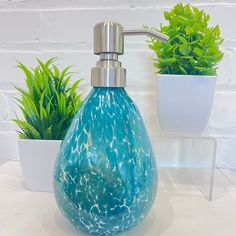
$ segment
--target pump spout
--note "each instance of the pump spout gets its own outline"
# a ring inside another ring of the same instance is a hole
[[[168,36],[163,34],[159,32],[157,32],[147,29],[136,29],[132,30],[123,30],[123,35],[125,36],[129,36],[144,35],[149,36],[161,41],[166,42],[167,42],[169,38]]]

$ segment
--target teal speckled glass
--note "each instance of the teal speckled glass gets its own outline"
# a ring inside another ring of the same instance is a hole
[[[89,95],[76,115],[66,136],[63,142],[55,164],[54,177],[54,187],[55,197],[59,207],[64,216],[77,228],[92,234],[113,235],[126,230],[136,225],[143,220],[149,211],[155,199],[157,184],[157,175],[156,162],[146,130],[141,116],[136,106],[127,94],[124,88],[93,88]]]

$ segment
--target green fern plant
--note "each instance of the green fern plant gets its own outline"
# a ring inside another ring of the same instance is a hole
[[[22,130],[17,132],[20,138],[27,139],[38,139],[59,140],[63,139],[72,120],[76,112],[79,108],[81,104],[81,94],[77,94],[76,90],[81,81],[82,80],[76,80],[70,87],[70,80],[74,73],[70,71],[70,66],[61,71],[58,68],[54,63],[57,58],[50,58],[45,64],[37,58],[38,66],[34,69],[27,68],[26,66],[19,62],[18,61],[18,66],[25,74],[26,89],[15,87],[20,94],[20,98],[15,98],[22,113],[22,118],[18,118],[13,120],[19,127]]]
[[[152,28],[152,29],[163,33],[169,36],[169,39],[167,43],[160,42],[152,38],[149,41],[149,47],[157,54],[157,58],[154,64],[160,74],[177,74],[200,75],[216,75],[217,66],[223,55],[218,46],[223,42],[223,40],[220,35],[219,25],[212,27],[208,25],[210,16],[197,8],[189,5],[190,4],[184,5],[179,3],[170,10],[164,12],[164,17],[170,23],[163,27],[161,23],[160,30]]]

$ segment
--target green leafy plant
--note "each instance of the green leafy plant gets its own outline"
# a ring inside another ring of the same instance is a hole
[[[165,34],[169,36],[169,39],[167,43],[160,42],[152,38],[149,41],[149,47],[157,54],[157,59],[154,64],[160,74],[177,74],[200,75],[216,75],[217,64],[222,59],[223,55],[218,46],[223,42],[223,40],[220,35],[219,26],[210,27],[208,24],[210,16],[197,8],[189,5],[190,4],[184,5],[180,3],[173,7],[171,11],[164,11],[164,17],[170,23],[163,27],[161,23],[160,30],[152,28],[152,29]]]
[[[79,108],[81,104],[81,94],[77,94],[76,90],[81,80],[76,80],[70,87],[70,79],[74,73],[69,71],[71,67],[67,67],[61,72],[54,63],[57,58],[51,58],[45,64],[37,58],[38,66],[34,69],[30,69],[18,61],[18,66],[24,73],[26,77],[25,80],[27,88],[25,89],[19,87],[15,87],[20,94],[20,98],[15,98],[19,107],[22,112],[22,118],[18,118],[13,120],[19,127],[22,131],[17,131],[20,138],[29,139],[42,139],[59,140],[63,139],[72,120],[76,112]]]

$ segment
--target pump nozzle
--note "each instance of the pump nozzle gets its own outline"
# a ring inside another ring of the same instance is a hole
[[[166,42],[166,40],[167,42],[169,38],[168,36],[163,34],[159,32],[155,32],[151,30],[145,29],[142,29],[138,30],[123,30],[123,35],[125,36],[129,36],[144,35],[152,37],[158,40]]]

